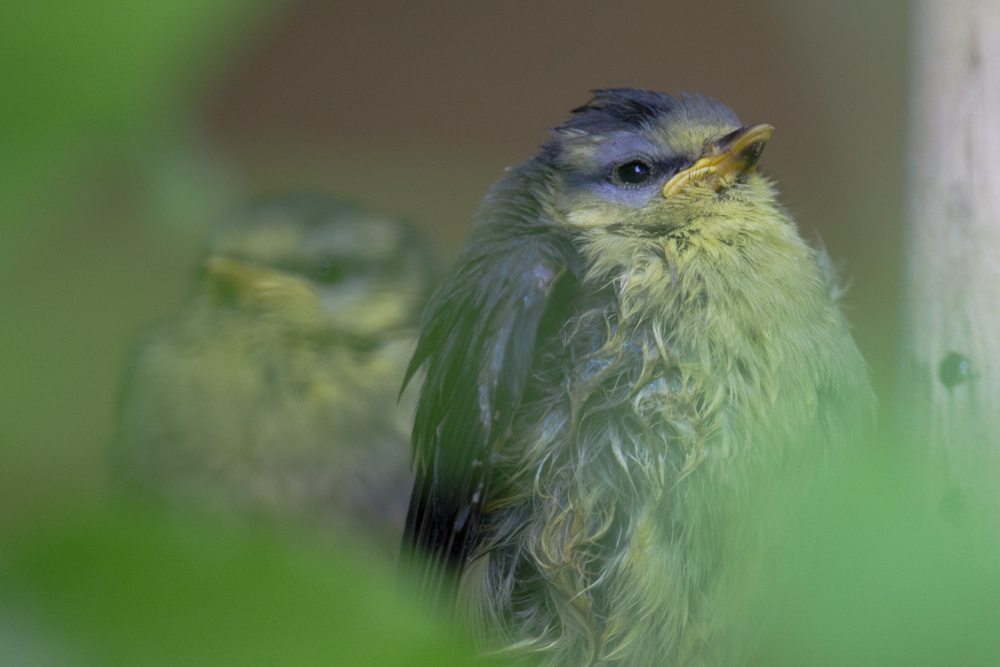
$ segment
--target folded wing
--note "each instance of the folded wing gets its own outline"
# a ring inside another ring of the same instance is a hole
[[[403,559],[421,583],[423,594],[436,604],[449,603],[454,593],[454,585],[478,539],[483,505],[489,496],[494,454],[507,436],[521,400],[539,338],[539,328],[557,283],[576,274],[577,257],[571,243],[554,228],[546,225],[530,198],[530,190],[498,187],[487,202],[486,212],[428,309],[420,339],[406,378],[426,363],[427,373],[417,409],[412,441],[416,475],[404,536]]]

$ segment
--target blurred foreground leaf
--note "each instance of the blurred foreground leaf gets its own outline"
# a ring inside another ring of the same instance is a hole
[[[222,533],[207,523],[127,513],[79,521],[19,540],[0,551],[0,607],[38,629],[80,658],[74,664],[129,665],[466,665],[471,661],[455,635],[400,597],[393,565],[346,548],[337,553],[304,547],[286,536],[268,532],[250,534]]]
[[[163,141],[177,125],[185,126],[194,87],[216,71],[230,49],[264,13],[263,9],[272,4],[263,0],[168,0],[146,4],[132,0],[44,1],[28,3],[0,3],[0,69],[3,73],[3,92],[0,110],[0,231],[5,236],[34,227],[28,213],[57,201],[66,180],[88,165],[86,159],[109,149],[138,151]]]
[[[1000,616],[1000,561],[995,543],[988,545],[970,519],[926,500],[901,471],[897,458],[891,464],[861,462],[823,495],[809,530],[810,554],[796,580],[795,589],[754,665],[773,667],[949,666],[990,666],[998,664],[1000,637],[995,625]]]

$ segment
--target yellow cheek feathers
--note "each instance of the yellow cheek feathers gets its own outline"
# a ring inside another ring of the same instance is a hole
[[[757,124],[742,127],[706,147],[707,152],[690,167],[679,172],[669,179],[663,188],[663,196],[667,198],[679,192],[691,183],[698,182],[718,189],[722,187],[724,181],[730,174],[747,173],[753,170],[773,130],[773,126],[766,124]]]

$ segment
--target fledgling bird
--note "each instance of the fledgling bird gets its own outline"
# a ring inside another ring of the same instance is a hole
[[[115,455],[119,476],[132,490],[176,505],[223,514],[238,520],[263,517],[288,522],[364,531],[389,550],[398,550],[412,479],[408,444],[413,415],[412,396],[397,402],[400,384],[415,342],[417,320],[440,272],[430,244],[412,226],[318,195],[278,196],[249,205],[232,217],[215,236],[192,298],[176,320],[156,329],[136,351],[124,393],[119,440]]]
[[[601,90],[554,132],[539,154],[511,171],[485,196],[472,233],[428,308],[408,374],[427,368],[412,436],[417,473],[403,541],[408,570],[434,605],[454,601],[484,649],[547,665],[736,665],[745,662],[780,584],[772,575],[788,563],[794,518],[825,458],[837,457],[863,438],[875,415],[867,369],[836,301],[836,282],[824,272],[825,256],[804,243],[769,180],[754,169],[772,130],[770,125],[742,125],[728,108],[713,100],[628,89]]]

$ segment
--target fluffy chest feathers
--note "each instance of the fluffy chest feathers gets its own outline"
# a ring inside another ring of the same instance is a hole
[[[586,282],[591,285],[612,285],[621,327],[696,375],[704,394],[717,394],[728,402],[744,403],[756,399],[755,408],[767,409],[788,389],[802,397],[795,402],[805,411],[814,407],[812,398],[824,373],[855,372],[855,368],[821,368],[829,358],[824,348],[845,349],[846,328],[832,298],[830,280],[819,271],[815,252],[800,239],[791,223],[778,208],[775,216],[756,220],[745,214],[734,220],[721,206],[709,204],[700,218],[666,229],[647,219],[643,224],[586,230],[579,245],[586,260]]]
[[[565,664],[628,656],[638,664],[659,664],[665,655],[681,663],[686,655],[737,656],[745,639],[727,643],[755,625],[739,615],[764,600],[750,583],[781,567],[793,549],[779,527],[763,540],[758,521],[775,521],[801,498],[815,462],[852,436],[829,426],[831,416],[858,413],[868,394],[860,361],[811,250],[780,222],[769,230],[726,243],[710,235],[679,233],[650,238],[613,239],[619,254],[602,247],[603,233],[589,233],[582,242],[585,307],[570,318],[550,347],[535,358],[533,376],[509,437],[498,450],[497,473],[486,510],[483,541],[464,583],[472,618],[501,618],[500,626],[531,649],[575,656]],[[744,628],[707,648],[715,623]]]

